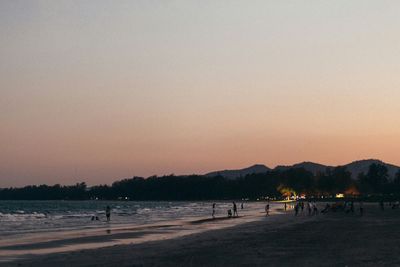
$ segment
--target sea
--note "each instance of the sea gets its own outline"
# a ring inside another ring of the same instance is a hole
[[[237,202],[239,219],[227,220],[227,212],[234,205],[229,201],[220,201],[216,202],[215,216],[218,220],[210,220],[212,213],[212,201],[184,201],[65,201],[0,201],[0,262],[18,259],[22,256],[27,255],[69,251],[88,248],[95,248],[120,244],[137,243],[175,237],[209,230],[223,228],[264,218],[266,202]],[[107,206],[111,207],[111,221],[107,222],[105,212]],[[277,210],[277,204],[271,203],[271,213]]]
[[[101,227],[106,223],[105,210],[107,205],[111,207],[111,224],[116,225],[130,224],[128,225],[140,225],[151,224],[163,221],[171,221],[209,217],[212,213],[212,202],[155,202],[149,201],[141,202],[129,201],[125,202],[117,201],[20,201],[0,201],[0,237],[18,234],[39,232],[94,228]],[[232,202],[216,202],[216,216],[225,216],[228,209],[232,209]],[[242,204],[244,205],[246,214],[252,211],[263,211],[265,204],[260,202],[247,202]],[[242,201],[237,204],[240,213]],[[92,221],[92,217],[100,219]]]

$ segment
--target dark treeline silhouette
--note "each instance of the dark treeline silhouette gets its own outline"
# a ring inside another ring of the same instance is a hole
[[[337,167],[314,175],[310,172],[302,168],[297,168],[281,171],[270,171],[258,174],[252,174],[236,179],[228,179],[221,176],[208,177],[199,175],[183,176],[172,175],[159,177],[155,176],[146,179],[139,177],[117,181],[110,185],[99,185],[88,188],[85,182],[69,186],[53,185],[28,186],[21,188],[8,188],[0,189],[0,200],[86,200],[90,199],[113,200],[202,200],[247,199],[282,198],[292,195],[304,195],[308,197],[331,197],[337,194],[344,194],[348,196],[372,196],[382,195],[400,197],[400,170],[395,178],[389,181],[388,170],[384,165],[376,164],[371,164],[367,173],[361,173],[357,180],[351,180],[351,173],[343,167]]]

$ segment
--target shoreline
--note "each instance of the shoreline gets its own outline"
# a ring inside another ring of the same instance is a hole
[[[77,251],[106,248],[118,245],[138,244],[161,240],[172,239],[193,234],[200,233],[217,229],[222,229],[245,223],[259,220],[263,217],[260,212],[253,211],[241,216],[232,218],[224,217],[216,217],[214,218],[197,216],[175,220],[162,221],[155,223],[141,225],[133,224],[110,224],[98,228],[64,231],[41,232],[27,235],[0,240],[0,265],[8,263],[38,256],[44,256],[59,253],[68,253]],[[272,212],[279,214],[277,210]]]
[[[357,266],[400,265],[398,241],[400,237],[398,229],[400,221],[400,209],[382,211],[375,205],[365,205],[364,216],[340,212],[314,216],[301,215],[296,218],[291,212],[267,217],[263,220],[241,224],[231,227],[183,236],[172,239],[146,242],[141,244],[119,245],[111,247],[30,257],[27,259],[1,264],[1,266],[138,266],[287,266],[295,264],[301,266]]]

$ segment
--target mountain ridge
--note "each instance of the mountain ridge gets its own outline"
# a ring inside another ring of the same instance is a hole
[[[215,171],[205,174],[205,176],[210,177],[219,175],[229,179],[235,179],[241,177],[243,177],[249,174],[251,174],[262,173],[267,172],[272,170],[266,166],[262,164],[254,164],[254,165],[242,169],[228,170]]]
[[[356,160],[344,165],[339,165],[335,166],[322,164],[309,161],[302,162],[291,165],[278,165],[274,168],[270,168],[263,164],[257,164],[241,169],[213,171],[205,174],[207,177],[213,176],[220,175],[226,178],[231,179],[235,179],[251,174],[264,173],[270,171],[283,171],[296,168],[303,168],[313,173],[314,175],[320,172],[324,172],[328,169],[332,169],[336,167],[345,167],[352,174],[352,178],[356,179],[360,173],[367,173],[370,165],[374,163],[383,165],[387,167],[388,171],[389,179],[393,179],[395,175],[400,169],[400,167],[393,164],[387,163],[381,160],[377,159],[365,159],[361,160]]]

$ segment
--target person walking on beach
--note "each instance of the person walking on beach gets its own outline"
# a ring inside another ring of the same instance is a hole
[[[287,208],[287,203],[285,203],[284,205],[284,209],[286,212]]]
[[[268,202],[265,207],[266,216],[269,216],[269,212],[270,206]]]
[[[111,210],[110,206],[107,206],[106,209],[106,214],[107,222],[111,221],[110,220]]]
[[[241,205],[241,209],[244,209],[244,203],[242,201]]]
[[[238,217],[237,206],[235,202],[233,202],[233,216],[236,217],[234,216]]]
[[[215,213],[216,203],[213,203],[212,208],[212,217],[214,220],[215,216]]]
[[[304,207],[304,202],[302,202],[300,203],[301,213],[303,213]]]
[[[359,205],[360,216],[363,216],[364,208],[363,207],[363,203],[361,200],[359,204],[360,206]]]

